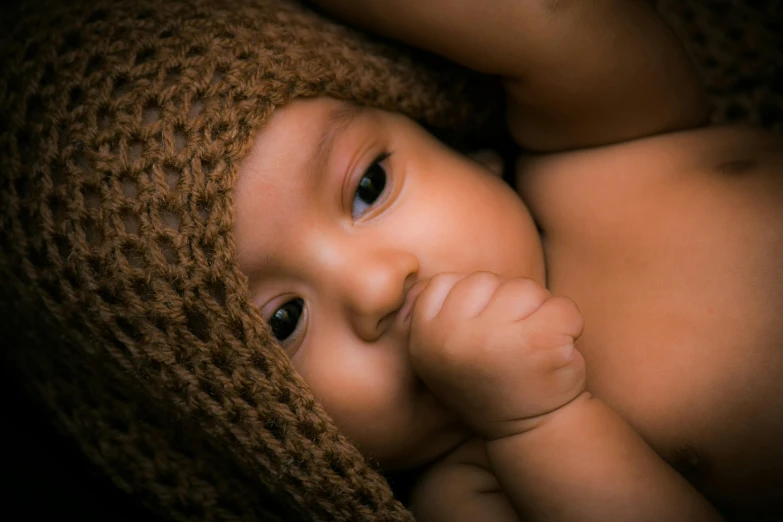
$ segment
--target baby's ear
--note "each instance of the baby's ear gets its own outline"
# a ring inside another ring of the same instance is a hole
[[[481,149],[467,154],[468,157],[485,167],[495,176],[499,177],[503,176],[504,164],[502,157],[495,151],[491,149]]]

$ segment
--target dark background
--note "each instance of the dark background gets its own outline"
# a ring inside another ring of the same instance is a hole
[[[0,461],[0,518],[12,522],[16,520],[77,520],[84,522],[96,520],[117,522],[162,520],[115,486],[92,465],[72,441],[54,432],[37,407],[22,396],[14,375],[9,375],[6,367],[0,370],[0,394],[4,403],[0,425],[3,455]]]

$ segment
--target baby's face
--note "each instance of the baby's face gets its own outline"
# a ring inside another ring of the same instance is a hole
[[[297,101],[274,112],[243,163],[235,190],[236,220],[234,232],[240,267],[249,279],[251,295],[300,374],[344,434],[358,446],[362,452],[388,470],[404,469],[423,464],[453,448],[469,435],[462,424],[424,386],[410,367],[408,349],[408,322],[401,312],[411,286],[441,272],[489,271],[511,277],[526,276],[543,283],[544,267],[541,245],[531,217],[518,196],[502,180],[477,163],[450,150],[406,117],[323,98]]]

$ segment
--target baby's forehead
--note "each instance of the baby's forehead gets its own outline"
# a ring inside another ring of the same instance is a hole
[[[301,163],[306,157],[310,160],[322,159],[332,141],[362,114],[370,109],[355,104],[326,97],[309,99],[298,99],[284,106],[276,108],[263,127],[257,132],[252,147],[240,164],[240,183],[243,178],[261,175],[259,165],[266,163],[269,158],[284,157],[296,163]]]
[[[289,105],[276,109],[254,140],[253,146],[240,165],[238,178],[234,188],[234,216],[233,231],[240,268],[246,274],[252,272],[257,265],[263,264],[266,270],[274,270],[278,265],[275,261],[289,250],[286,246],[294,231],[302,226],[302,219],[318,219],[318,214],[310,212],[317,201],[323,197],[329,174],[326,167],[335,140],[354,122],[372,109],[329,98],[297,99]]]

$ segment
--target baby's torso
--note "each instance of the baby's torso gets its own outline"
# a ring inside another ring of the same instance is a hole
[[[751,129],[712,128],[655,137],[620,145],[519,161],[519,189],[541,227],[547,263],[547,285],[554,294],[569,296],[578,304],[585,318],[585,330],[577,345],[587,361],[588,389],[626,418],[658,453],[713,499],[758,497],[762,487],[777,495],[783,459],[783,304],[783,140]]]

